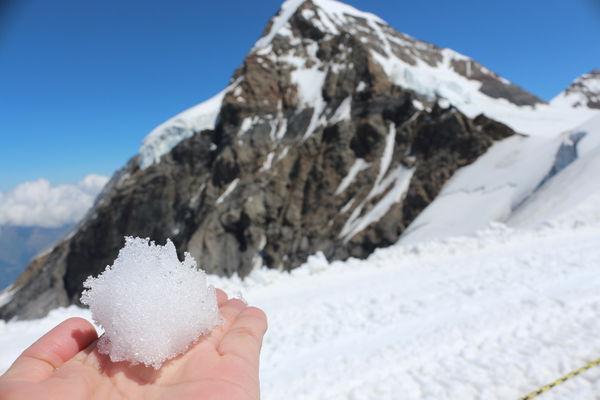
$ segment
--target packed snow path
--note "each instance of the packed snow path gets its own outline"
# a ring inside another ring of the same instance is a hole
[[[378,251],[368,260],[329,264],[316,257],[290,275],[272,271],[257,271],[243,285],[235,280],[214,280],[231,292],[239,290],[250,303],[259,305],[267,311],[270,327],[264,345],[261,373],[263,400],[301,399],[517,399],[600,355],[600,230],[592,225],[569,228],[545,228],[535,231],[515,231],[499,226],[471,238],[457,238],[414,246],[396,246]],[[0,359],[4,368],[19,347],[32,340],[62,315],[76,311],[87,317],[87,311],[71,309],[56,311],[42,322],[13,322],[0,325]],[[593,369],[543,395],[541,399],[600,399],[600,369]]]

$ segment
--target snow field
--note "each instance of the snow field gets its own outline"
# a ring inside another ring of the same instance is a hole
[[[322,257],[314,256],[302,267],[289,274],[268,270],[257,270],[246,281],[210,277],[211,281],[233,295],[240,292],[250,303],[264,308],[269,317],[269,330],[265,338],[261,369],[263,399],[498,399],[517,398],[600,356],[600,273],[600,224],[575,227],[544,227],[533,230],[515,230],[497,224],[471,237],[458,237],[415,245],[398,245],[376,251],[368,260],[327,263]],[[73,307],[55,311],[41,321],[0,323],[0,368],[6,368],[19,351],[65,316],[79,314],[89,318],[89,312]],[[594,399],[600,391],[600,370],[593,369],[545,394],[542,399]]]
[[[587,228],[579,231],[543,233],[536,235],[518,234],[513,238],[501,232],[493,238],[456,240],[429,246],[410,256],[401,247],[380,252],[367,263],[351,262],[336,272],[321,272],[315,280],[298,278],[269,289],[250,290],[244,295],[248,300],[265,308],[270,317],[270,331],[266,340],[263,362],[263,398],[326,399],[495,399],[517,398],[600,355],[600,341],[596,340],[600,322],[600,282],[598,278],[600,231]],[[599,371],[591,370],[545,398],[592,398],[600,390]]]

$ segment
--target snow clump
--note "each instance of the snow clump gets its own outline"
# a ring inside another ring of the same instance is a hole
[[[134,364],[141,363],[158,369],[165,361],[185,352],[196,339],[212,330],[220,321],[215,288],[207,284],[205,272],[197,268],[196,261],[186,252],[184,262],[179,261],[175,247],[169,239],[163,247],[146,239],[126,237],[125,243],[113,265],[108,267],[96,278],[90,276],[84,283],[85,290],[81,297],[81,302],[89,306],[94,320],[106,331],[99,340],[98,349],[100,353],[109,355],[113,362],[128,361]]]

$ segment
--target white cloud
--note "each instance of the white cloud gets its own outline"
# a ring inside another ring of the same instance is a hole
[[[96,175],[89,175],[77,184],[67,184],[52,186],[45,178],[20,184],[11,191],[4,193],[0,192],[0,224],[8,225],[54,227],[77,222],[81,219],[93,204],[95,198],[107,182],[107,177]]]

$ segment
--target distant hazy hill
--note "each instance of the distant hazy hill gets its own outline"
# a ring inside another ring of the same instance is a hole
[[[53,245],[63,236],[68,232],[72,225],[68,225],[56,228],[30,227],[0,226],[0,288],[4,288],[10,285],[25,268],[29,261],[37,254]]]

